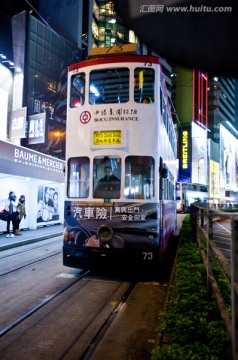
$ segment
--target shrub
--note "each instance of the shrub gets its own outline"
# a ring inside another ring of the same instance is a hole
[[[184,220],[181,232],[179,246],[175,268],[175,274],[168,306],[168,311],[162,315],[163,321],[157,330],[163,337],[169,338],[169,345],[158,345],[152,352],[152,360],[213,360],[232,359],[231,341],[225,329],[213,294],[209,294],[207,288],[207,279],[206,270],[201,258],[200,251],[196,243],[195,236],[192,231],[188,214]]]

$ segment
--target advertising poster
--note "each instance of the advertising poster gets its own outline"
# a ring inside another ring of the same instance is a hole
[[[48,186],[44,186],[40,185],[38,188],[37,210],[37,223],[48,222],[59,220],[59,198],[60,192],[59,188],[55,188]]]
[[[85,204],[74,200],[71,204],[71,213],[65,219],[65,227],[69,236],[76,239],[77,245],[84,247],[118,248],[137,249],[143,248],[149,240],[152,247],[157,247],[159,243],[159,233],[158,222],[159,204],[129,203],[95,203]],[[111,235],[111,240],[103,243],[98,235],[98,229],[105,226],[109,226],[113,231]],[[66,202],[66,207],[71,203]]]
[[[192,181],[190,182],[195,183],[207,185],[208,184],[207,163],[207,131],[200,126],[196,124],[193,121],[192,126]]]
[[[220,128],[220,185],[222,189],[228,189],[236,191],[238,185],[237,181],[238,169],[237,155],[238,157],[238,141],[225,127],[221,125]]]
[[[220,197],[220,193],[219,174],[219,163],[212,160],[210,160],[210,198],[217,199],[221,198]]]

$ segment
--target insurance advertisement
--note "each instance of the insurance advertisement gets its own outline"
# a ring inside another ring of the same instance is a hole
[[[149,241],[152,247],[158,246],[159,240],[159,229],[158,222],[159,204],[132,203],[90,203],[92,204],[73,201],[64,205],[72,210],[65,214],[65,231],[69,232],[69,236],[75,238],[78,246],[92,247],[121,248],[134,249],[144,247]],[[105,242],[100,240],[103,236],[99,237],[100,227],[105,225],[112,229],[111,240]]]

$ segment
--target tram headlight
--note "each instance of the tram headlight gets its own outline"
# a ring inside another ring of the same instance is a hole
[[[101,244],[103,244],[107,243],[111,240],[113,236],[113,232],[112,228],[106,225],[102,225],[98,228],[97,235],[99,240]]]

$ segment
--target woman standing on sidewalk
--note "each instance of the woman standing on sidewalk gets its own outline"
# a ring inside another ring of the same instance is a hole
[[[26,218],[25,200],[25,196],[23,195],[21,195],[19,199],[19,200],[17,208],[17,212],[19,213],[17,222],[17,226],[15,231],[15,235],[23,235],[20,232],[20,223],[23,217]]]
[[[18,204],[16,195],[15,195],[14,191],[11,191],[10,190],[7,204],[9,213],[9,217],[7,221],[7,233],[6,237],[14,237],[15,232],[17,228],[18,214],[16,209]],[[13,229],[11,235],[10,234],[10,225],[12,221],[12,225]]]

